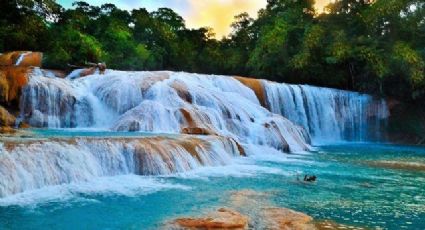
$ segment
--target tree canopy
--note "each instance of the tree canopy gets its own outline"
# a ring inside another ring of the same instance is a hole
[[[214,74],[241,75],[268,79],[280,82],[310,84],[355,90],[407,100],[425,101],[425,3],[421,0],[340,0],[328,5],[324,13],[319,14],[314,10],[314,0],[268,0],[267,8],[259,10],[257,19],[251,18],[246,12],[236,16],[232,25],[233,32],[220,40],[216,39],[211,28],[190,29],[186,27],[184,19],[170,8],[161,8],[151,13],[143,8],[129,12],[118,8],[113,4],[105,4],[99,7],[80,1],[74,3],[72,9],[65,9],[52,0],[18,0],[0,2],[0,9],[4,12],[0,16],[0,52],[12,50],[34,50],[46,52],[44,63],[47,68],[65,68],[67,63],[77,64],[104,61],[112,68],[130,70],[158,70],[163,69]]]

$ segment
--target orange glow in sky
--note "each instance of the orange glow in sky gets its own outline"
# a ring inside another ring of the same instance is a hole
[[[120,8],[131,11],[132,9],[144,7],[151,11],[153,11],[160,7],[168,7],[174,10],[184,18],[189,28],[209,27],[213,28],[217,38],[227,35],[231,32],[231,24],[234,20],[234,16],[244,12],[247,12],[251,17],[256,18],[258,10],[265,7],[267,3],[267,0],[84,0],[91,4],[99,6],[108,2],[116,4]],[[316,0],[316,8],[318,12],[322,12],[325,5],[332,1],[330,0]],[[67,8],[72,7],[72,2],[77,0],[56,0],[61,4]]]
[[[185,17],[188,27],[193,28],[205,27],[206,26],[213,28],[217,38],[227,35],[232,31],[230,25],[234,20],[234,16],[246,11],[250,16],[255,18],[259,9],[263,8],[267,5],[267,0],[210,0],[206,1],[198,0],[188,0],[189,4],[191,8]],[[322,12],[324,7],[332,0],[316,0],[316,8],[318,12]]]

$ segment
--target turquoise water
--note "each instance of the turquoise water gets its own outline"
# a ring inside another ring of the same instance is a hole
[[[65,138],[70,137],[68,138],[81,137],[98,137],[102,138],[109,137],[142,137],[163,136],[172,137],[179,136],[176,134],[154,133],[152,132],[121,132],[113,131],[98,129],[77,129],[65,128],[63,129],[28,129],[29,132],[36,137],[47,138]]]
[[[383,167],[372,163],[385,161],[414,162],[425,165],[425,148],[388,145],[366,144],[342,144],[318,147],[315,151],[308,153],[287,155],[276,155],[264,153],[246,158],[238,159],[229,166],[210,168],[204,168],[184,174],[162,177],[123,176],[99,179],[85,183],[56,186],[0,199],[0,229],[155,229],[161,227],[164,222],[180,216],[198,215],[209,210],[228,205],[231,192],[247,189],[269,193],[272,205],[291,208],[308,214],[319,220],[331,219],[339,223],[362,227],[389,229],[425,229],[425,171]],[[317,182],[311,184],[298,181],[306,174],[315,174],[318,178]]]

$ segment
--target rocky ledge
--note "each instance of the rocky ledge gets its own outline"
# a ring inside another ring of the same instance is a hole
[[[313,230],[336,229],[365,229],[361,227],[349,226],[327,220],[323,221],[317,221],[307,214],[290,209],[281,207],[275,207],[271,205],[270,198],[274,193],[258,192],[251,190],[242,190],[240,191],[232,192],[229,197],[228,207],[220,208],[215,211],[210,212],[200,217],[184,217],[173,220],[164,225],[164,229],[171,229],[176,230],[185,229],[196,230],[213,229],[234,230],[257,229],[280,230]]]

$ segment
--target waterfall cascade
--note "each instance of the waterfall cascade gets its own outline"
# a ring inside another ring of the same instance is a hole
[[[0,197],[53,185],[85,181],[103,176],[113,176],[129,174],[146,175],[162,175],[183,172],[202,166],[214,166],[223,165],[231,161],[232,157],[244,154],[240,146],[232,139],[215,136],[193,137],[182,135],[176,138],[166,137],[132,138],[88,138],[41,140],[31,140],[19,143],[11,141],[0,144],[0,175],[2,175],[0,182]]]
[[[166,72],[134,72],[108,71],[106,75],[93,75],[89,77],[73,80],[45,77],[42,73],[32,76],[21,97],[21,119],[36,127],[63,128],[81,128],[94,127],[108,129],[115,131],[142,131],[166,133],[205,134],[214,134],[233,138],[239,142],[249,144],[267,145],[287,152],[292,151],[300,151],[308,149],[308,135],[303,128],[294,124],[282,116],[270,112],[262,106],[253,91],[232,77]]]
[[[382,127],[389,115],[388,109],[385,101],[381,99],[375,99],[369,95],[327,88],[315,87],[304,85],[297,85],[281,84],[264,81],[265,93],[266,91],[267,105],[272,113],[280,114],[295,123],[304,127],[311,136],[315,143],[323,142],[348,141],[367,141],[380,140]]]
[[[32,72],[28,83],[23,90],[20,101],[20,120],[29,123],[32,127],[91,129],[126,132],[145,132],[179,134],[174,137],[159,134],[155,137],[123,137],[57,138],[4,141],[0,146],[0,197],[49,186],[89,180],[96,177],[128,174],[157,175],[183,172],[203,165],[214,166],[228,164],[233,157],[245,154],[246,148],[266,146],[285,152],[308,151],[311,136],[314,143],[324,140],[332,141],[347,140],[370,140],[377,137],[374,131],[388,115],[385,103],[370,96],[351,92],[308,86],[280,84],[262,80],[235,77],[168,72],[129,72],[108,70],[105,75],[92,75],[82,78],[58,78],[46,71],[35,68]]]

